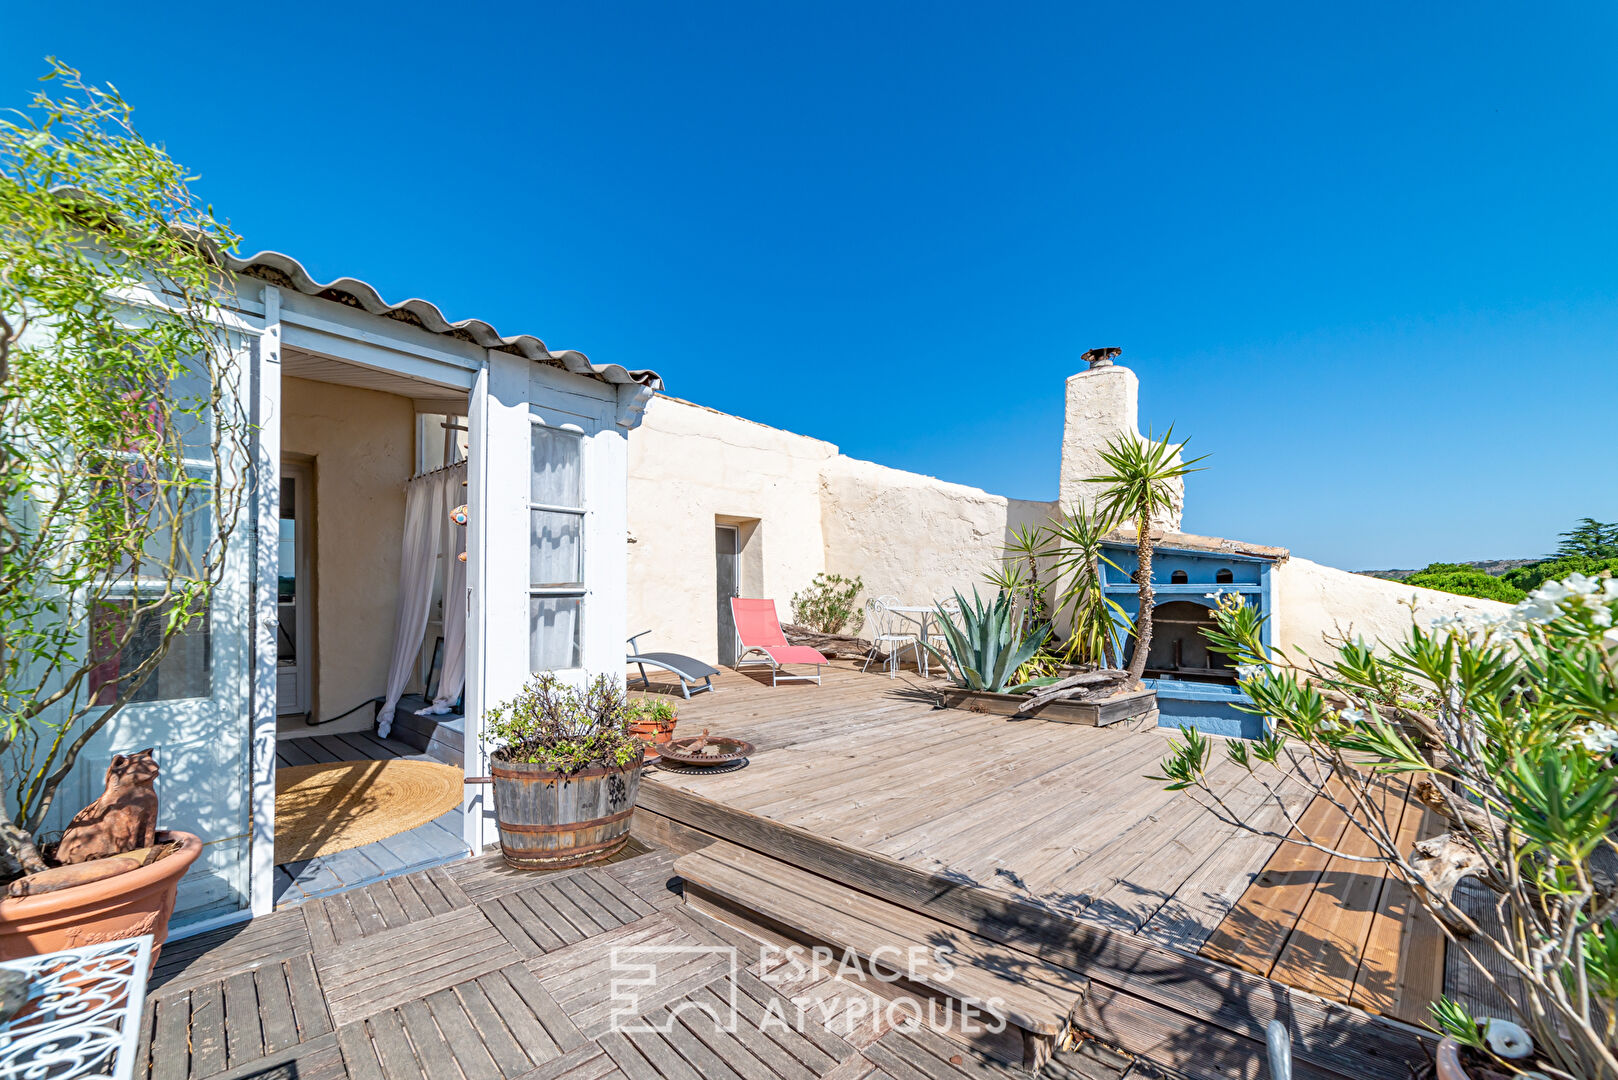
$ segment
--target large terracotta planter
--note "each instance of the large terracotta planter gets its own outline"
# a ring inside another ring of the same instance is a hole
[[[173,911],[178,883],[203,849],[198,836],[181,831],[158,831],[158,843],[179,841],[179,848],[156,862],[108,879],[37,896],[0,899],[0,961],[147,934],[154,935],[154,958],[166,939],[169,920]]]
[[[495,809],[502,853],[507,862],[521,869],[552,869],[578,866],[608,858],[626,846],[644,758],[625,766],[595,766],[567,776],[534,764],[504,761],[496,756],[491,763]]]

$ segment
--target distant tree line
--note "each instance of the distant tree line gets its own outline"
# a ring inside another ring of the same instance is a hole
[[[1561,541],[1555,553],[1541,560],[1511,569],[1496,577],[1473,566],[1449,563],[1434,563],[1404,579],[1403,583],[1455,594],[1514,603],[1548,580],[1562,580],[1575,572],[1594,577],[1607,570],[1618,575],[1618,523],[1604,523],[1586,516],[1572,529],[1559,535]]]

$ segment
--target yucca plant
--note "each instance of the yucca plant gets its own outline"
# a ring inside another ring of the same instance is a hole
[[[1049,535],[1045,527],[1024,524],[1013,530],[1002,550],[1002,564],[984,575],[987,584],[1010,594],[1024,635],[1032,638],[1034,627],[1050,622],[1048,590],[1049,583],[1040,577],[1039,560],[1047,554]]]
[[[960,684],[970,689],[1004,694],[1018,669],[1038,651],[1051,630],[1046,623],[1026,635],[1022,633],[1010,594],[998,590],[992,603],[986,604],[974,587],[971,604],[957,591],[955,595],[959,611],[953,615],[941,606],[936,613]]]
[[[1155,595],[1151,580],[1153,545],[1150,533],[1152,516],[1173,509],[1173,481],[1199,469],[1193,467],[1207,456],[1181,461],[1188,439],[1175,446],[1172,425],[1162,441],[1156,441],[1149,432],[1145,439],[1130,431],[1112,440],[1098,453],[1111,471],[1103,475],[1088,478],[1089,482],[1105,485],[1095,502],[1099,515],[1118,522],[1133,521],[1136,531],[1139,610],[1135,624],[1135,645],[1128,671],[1137,682],[1143,676],[1152,638]]]
[[[1060,585],[1056,607],[1068,615],[1070,631],[1065,651],[1075,663],[1117,668],[1118,664],[1113,627],[1127,620],[1127,615],[1119,604],[1104,594],[1099,575],[1101,562],[1119,569],[1104,553],[1102,543],[1105,536],[1116,524],[1115,519],[1087,508],[1082,502],[1076,504],[1060,519],[1046,528],[1047,553],[1052,562],[1053,576]]]

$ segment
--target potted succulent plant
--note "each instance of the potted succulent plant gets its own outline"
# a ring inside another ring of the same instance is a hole
[[[202,849],[197,836],[157,829],[156,763],[150,751],[112,755],[104,794],[72,819],[57,844],[48,833],[63,825],[56,797],[92,754],[102,754],[123,710],[138,702],[176,639],[204,624],[245,497],[250,425],[216,306],[221,282],[215,252],[235,248],[235,237],[189,191],[186,171],[134,131],[130,108],[114,90],[84,84],[76,71],[51,61],[58,97],[42,91],[0,123],[0,365],[0,716],[0,898],[0,960],[145,933],[162,945],[180,879]],[[142,291],[162,301],[133,308],[128,297]]]
[[[633,709],[619,680],[602,674],[581,688],[565,683],[552,673],[535,675],[514,698],[493,708],[488,714],[485,740],[490,749],[495,811],[503,856],[511,865],[526,869],[548,869],[575,866],[608,858],[626,845],[644,759],[643,744],[629,731]]]
[[[629,724],[630,732],[644,744],[648,761],[658,756],[660,746],[671,741],[677,722],[677,715],[674,703],[662,698],[649,697],[630,702],[631,718]]]

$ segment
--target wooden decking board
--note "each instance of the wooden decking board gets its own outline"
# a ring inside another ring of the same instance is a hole
[[[311,942],[303,916],[297,911],[279,912],[166,944],[153,969],[149,993],[156,994],[179,991],[228,974],[283,960],[309,950]]]
[[[1004,1001],[1008,1017],[1021,1028],[1044,1034],[1057,1034],[1083,983],[1033,958],[1003,950],[971,934],[890,903],[852,891],[827,880],[729,844],[717,844],[676,864],[691,883],[736,905],[766,913],[769,917],[839,948],[851,948],[864,959],[896,947],[904,957],[913,946],[924,950],[943,946],[952,949],[953,977],[938,973],[939,982],[930,981],[931,972],[917,972],[912,977],[936,990],[988,1007],[987,1002]]]
[[[652,772],[643,780],[641,805],[667,824],[654,826],[675,841],[701,849],[706,835],[736,842],[1047,958],[1132,992],[1160,995],[1190,1020],[1245,1025],[1280,1010],[1299,1026],[1301,1055],[1319,1069],[1342,1069],[1346,1060],[1363,1076],[1398,1076],[1388,1057],[1419,1052],[1416,1039],[1402,1028],[1378,1028],[1362,1014],[1320,1002],[1151,942],[1153,932],[1189,949],[1240,910],[1256,870],[1266,863],[1264,842],[1162,792],[1162,785],[1118,767],[1098,773],[1086,788],[1111,790],[1071,816],[1072,832],[1045,827],[1086,792],[1064,799],[1059,785],[1047,801],[1019,796],[1013,783],[998,800],[976,789],[962,799],[948,788],[972,771],[945,752],[932,760],[932,806],[916,806],[871,780],[872,788],[821,810],[813,828],[805,828],[785,807],[772,817],[750,813],[729,803],[723,781],[759,770],[747,790],[766,791],[772,779],[805,789],[814,778],[805,743],[790,742],[754,755],[750,767],[729,777],[689,778]],[[949,819],[956,803],[976,801],[969,829],[987,817],[1005,815],[1024,828],[976,851],[973,871],[962,870],[959,852],[932,863],[937,848],[918,843],[910,858],[895,858],[851,837],[907,835],[873,819],[898,806],[913,819],[910,829],[962,831],[962,819]],[[1086,876],[1098,877],[1115,900],[1126,889],[1139,889],[1144,899],[1126,913],[1136,931],[1097,934],[1049,901],[1082,894]],[[1162,734],[1043,725],[1064,730],[1065,742],[1034,740],[1022,753],[1082,757],[1092,746],[1073,738],[1098,735],[1137,743],[1141,773],[1153,771],[1165,748]],[[840,737],[829,737],[843,761],[863,752],[878,757],[888,744],[851,714]],[[749,723],[722,720],[695,699],[680,704],[683,724],[752,739]],[[1279,825],[1280,815],[1258,792],[1242,789],[1248,812]],[[1339,1052],[1348,1031],[1370,1024],[1369,1055]],[[1249,778],[1231,765],[1215,778],[1226,785],[1226,800]],[[1295,808],[1310,792],[1295,779],[1284,784],[1283,795]],[[1177,833],[1198,836],[1185,859],[1171,858]],[[771,691],[728,682],[724,688],[759,698]],[[1034,865],[1026,855],[1032,845],[1048,849],[1044,865]],[[989,725],[989,718],[963,713],[949,722]],[[1041,874],[1049,879],[1042,896],[1026,886]],[[835,760],[820,778],[842,782]],[[1147,979],[1130,968],[1145,959],[1153,974]],[[834,668],[827,681],[858,679]],[[888,786],[908,784],[909,777],[890,777]],[[886,688],[872,688],[872,701],[885,696]],[[1174,978],[1194,985],[1174,992]],[[1040,722],[1017,722],[1026,734]],[[732,706],[726,716],[741,717],[746,711]],[[772,776],[776,761],[792,767]]]
[[[1381,863],[1354,862],[1351,857],[1372,857],[1377,851],[1375,840],[1355,825],[1346,832],[1337,849],[1343,854],[1330,859],[1269,976],[1333,1000],[1349,1001],[1367,938],[1386,875]],[[1402,783],[1381,784],[1369,797],[1384,828],[1396,834],[1406,806],[1409,781],[1406,777]]]
[[[1409,885],[1394,873],[1386,873],[1363,948],[1350,999],[1353,1004],[1382,1015],[1399,1016],[1401,1007],[1400,964],[1405,941],[1411,934],[1413,921],[1419,917],[1417,901]],[[1429,812],[1417,801],[1409,800],[1394,835],[1395,843],[1401,851],[1409,852],[1429,826]]]
[[[1257,974],[1268,975],[1330,858],[1326,853],[1303,844],[1284,842],[1246,893],[1214,931],[1200,953],[1205,956]],[[1349,826],[1346,815],[1328,799],[1315,799],[1299,819],[1300,835],[1330,848],[1338,843]]]
[[[1149,1000],[1097,984],[1086,996],[1075,1016],[1083,1028],[1110,1043],[1197,1080],[1268,1080],[1269,1071],[1263,1042],[1243,1036],[1222,1025],[1193,1020]],[[1298,1080],[1336,1080],[1344,1073],[1318,1067],[1294,1055],[1292,1076]]]
[[[511,961],[510,945],[477,909],[467,908],[337,947],[315,959],[334,1023],[343,1024],[491,971]]]

